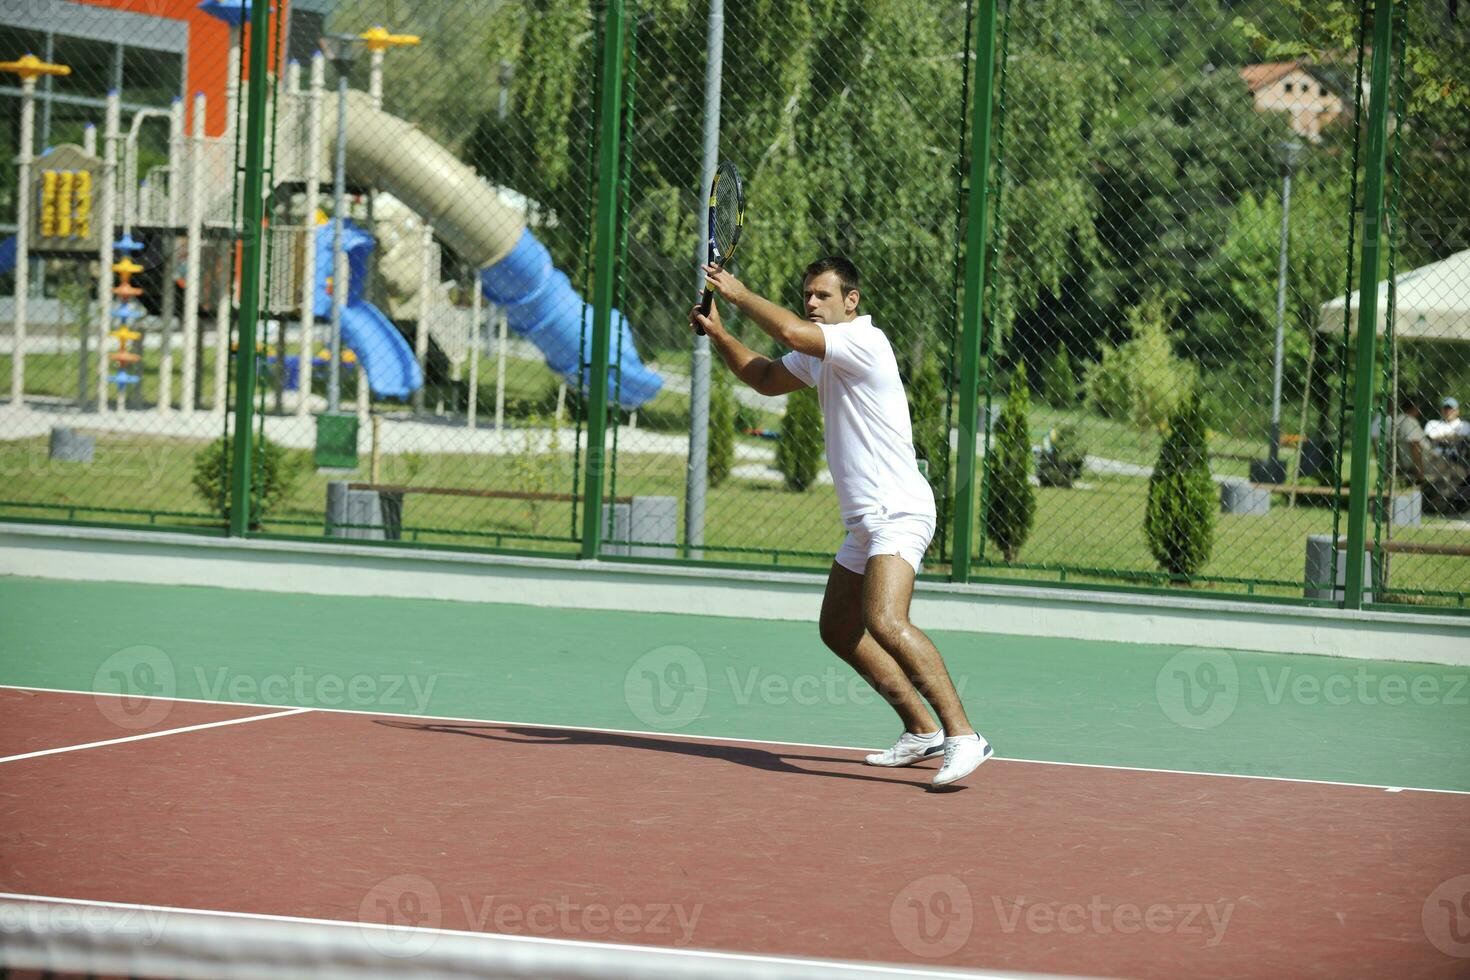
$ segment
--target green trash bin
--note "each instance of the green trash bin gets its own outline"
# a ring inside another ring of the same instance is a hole
[[[316,442],[314,459],[316,467],[328,469],[356,469],[358,465],[358,419],[355,413],[341,413],[337,414],[323,413],[317,417]]]

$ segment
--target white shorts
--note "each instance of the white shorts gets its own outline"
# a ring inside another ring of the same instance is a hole
[[[885,509],[844,519],[848,533],[835,558],[839,565],[857,574],[865,574],[867,560],[876,555],[897,555],[909,563],[918,575],[923,557],[935,533],[935,517],[927,514],[888,513]]]

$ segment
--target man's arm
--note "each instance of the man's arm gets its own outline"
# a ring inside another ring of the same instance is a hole
[[[753,292],[726,270],[706,266],[709,286],[749,317],[766,333],[783,346],[825,360],[826,349],[825,339],[820,326]]]
[[[761,394],[771,396],[785,394],[807,386],[779,361],[756,354],[725,330],[716,305],[712,302],[709,316],[701,314],[697,305],[691,312],[691,324],[703,328],[712,345],[735,376]]]

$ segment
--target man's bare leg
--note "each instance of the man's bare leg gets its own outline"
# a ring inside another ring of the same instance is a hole
[[[857,671],[869,685],[895,709],[909,733],[926,734],[936,731],[939,727],[918,692],[896,660],[865,631],[863,606],[864,578],[834,562],[830,571],[820,618],[820,632],[824,643]]]
[[[865,575],[860,577],[863,585],[862,604],[864,626],[871,639],[886,652],[912,685],[934,708],[947,735],[951,737],[973,734],[975,730],[970,724],[939,651],[925,633],[909,621],[909,611],[915,577],[914,569],[902,558],[895,555],[875,555],[868,560]]]

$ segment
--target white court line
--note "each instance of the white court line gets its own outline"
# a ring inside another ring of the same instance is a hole
[[[437,928],[267,914],[78,899],[0,892],[0,901],[55,904],[194,917],[215,917],[261,922],[273,922],[370,932],[409,933],[576,949],[586,949],[733,963],[746,963],[759,969],[783,965],[831,969],[834,976],[847,973],[892,976],[987,980],[1043,980],[1050,975],[931,969],[887,963],[868,963],[672,947],[652,946]]]
[[[134,735],[112,739],[59,747],[4,757],[0,757],[0,764],[45,756],[162,737],[166,736],[299,714],[313,710],[309,708],[293,708],[288,710],[275,712],[270,714],[250,716]]]
[[[300,709],[323,713],[335,713],[438,723],[465,723],[653,737],[679,740],[862,752],[873,752],[876,748],[816,743],[803,743],[724,736],[699,735],[673,731],[650,731],[464,717],[422,715],[344,708],[311,707]],[[1255,780],[1381,790],[1389,792],[1417,792],[1470,796],[1470,791],[1429,787],[1397,786],[1305,778],[1179,769],[1171,769],[1009,757],[996,755],[987,764],[1002,762],[1176,775],[1188,775],[1245,780]],[[100,697],[141,697],[134,694],[86,691],[0,684],[0,690],[21,690]],[[277,705],[230,701],[214,701],[196,698],[161,697],[152,699],[179,702],[269,708],[281,708]]]

